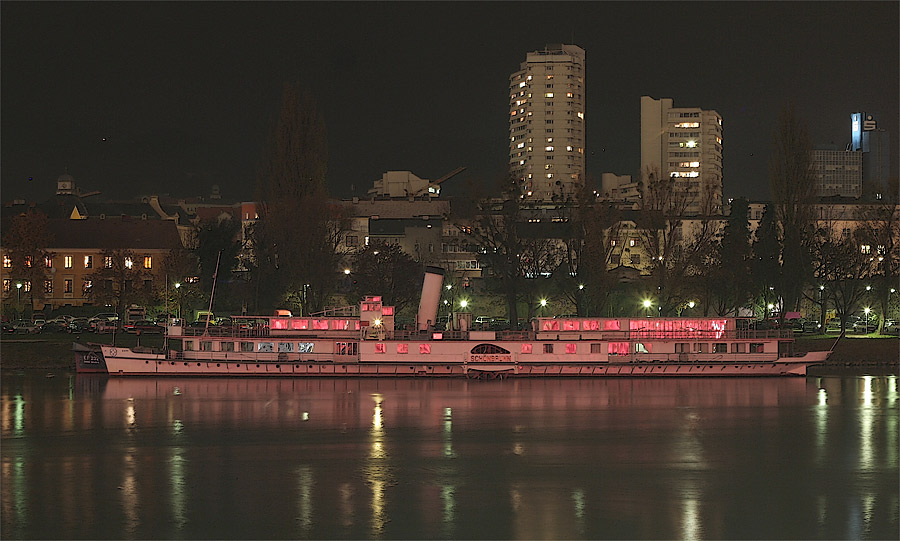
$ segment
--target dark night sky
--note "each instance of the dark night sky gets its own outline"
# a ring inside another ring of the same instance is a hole
[[[468,181],[493,181],[504,173],[507,157],[507,79],[529,52],[555,42],[575,43],[587,50],[587,172],[598,179],[601,172],[639,173],[640,96],[673,97],[676,106],[713,108],[724,116],[725,195],[766,198],[770,140],[780,108],[792,98],[808,123],[813,144],[848,143],[851,111],[869,111],[892,134],[892,174],[897,175],[898,111],[898,2],[741,3],[737,2],[590,3],[586,2],[416,3],[142,3],[96,2],[84,3],[2,2],[2,58],[2,199],[44,199],[54,192],[56,178],[68,168],[82,190],[100,190],[111,198],[158,192],[184,196],[208,194],[211,184],[220,184],[225,200],[252,199],[256,167],[278,106],[283,81],[301,80],[311,87],[324,114],[329,138],[329,185],[334,195],[349,196],[351,184],[362,193],[387,170],[410,170],[422,177],[435,179],[461,165],[468,171],[445,184],[445,194],[461,194]]]

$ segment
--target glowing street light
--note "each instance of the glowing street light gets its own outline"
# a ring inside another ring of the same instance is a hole
[[[583,290],[585,286],[583,285],[585,284],[579,284],[578,287],[579,290]]]
[[[351,274],[351,270],[348,268],[347,268],[343,271],[345,275],[349,275]]]
[[[869,314],[871,310],[870,307],[865,307],[864,312],[866,317],[865,324],[865,333],[868,334],[868,328]]]
[[[652,301],[649,299],[645,299],[642,304],[644,308],[648,308],[649,309],[652,305]]]
[[[695,302],[693,301],[689,301],[688,303],[688,307],[690,308],[694,308],[695,306]]]
[[[540,299],[540,303],[541,307],[546,307],[547,303],[547,300],[545,299]]]
[[[462,299],[459,303],[460,304],[460,308],[464,309],[467,308],[468,304],[468,302],[466,299]]]

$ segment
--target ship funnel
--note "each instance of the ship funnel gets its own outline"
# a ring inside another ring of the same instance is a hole
[[[428,326],[436,323],[439,302],[443,283],[444,269],[438,267],[426,266],[425,273],[417,318],[417,325],[419,330],[427,330]]]

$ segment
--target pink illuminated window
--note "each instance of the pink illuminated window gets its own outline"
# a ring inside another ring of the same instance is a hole
[[[331,320],[331,329],[336,330],[345,330],[349,329],[349,320]]]
[[[281,329],[287,329],[289,321],[288,319],[278,318],[271,318],[270,321],[270,328],[278,330]]]
[[[305,330],[309,329],[309,319],[304,319],[295,318],[291,320],[291,329],[298,330]]]
[[[384,306],[382,309],[382,315],[387,316],[394,315],[394,307],[392,306]]]
[[[566,354],[575,354],[576,352],[576,344],[574,343],[569,343],[565,344],[565,350]]]
[[[597,331],[600,330],[600,322],[597,320],[588,320],[583,322],[583,330]]]
[[[542,323],[542,330],[546,331],[559,330],[559,320],[544,320]]]
[[[443,333],[441,332],[434,332],[432,336],[432,339],[435,340],[442,340],[443,336]]]
[[[361,323],[359,320],[355,320],[354,323],[354,330],[360,330],[361,328]]]
[[[408,352],[408,344],[398,344],[397,347],[397,353],[400,354],[407,354]]]
[[[419,345],[419,353],[422,354],[429,354],[431,353],[431,349],[430,344],[424,343]]]
[[[605,320],[603,323],[603,330],[614,331],[619,331],[620,327],[619,320]]]
[[[383,354],[386,353],[386,344],[382,343],[376,343],[375,346],[375,353]]]
[[[563,320],[563,330],[568,331],[575,331],[579,330],[579,322],[576,320]]]
[[[381,303],[382,301],[382,297],[380,296],[371,296],[373,297],[368,297],[369,300],[376,303]]]
[[[532,344],[528,344],[525,343],[521,344],[521,353],[524,354],[531,354],[532,352]]]
[[[629,342],[609,342],[608,345],[608,355],[628,355],[629,351]]]
[[[329,328],[329,324],[328,320],[323,320],[313,319],[312,322],[313,329],[320,330],[326,330]]]
[[[643,343],[637,342],[639,343],[635,343],[635,353],[652,353],[652,343]]]

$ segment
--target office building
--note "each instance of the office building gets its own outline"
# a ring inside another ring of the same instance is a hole
[[[641,96],[641,174],[643,178],[651,173],[676,179],[675,188],[680,197],[675,198],[678,202],[678,210],[690,214],[706,214],[717,215],[722,213],[723,159],[723,119],[716,111],[697,108],[675,108],[671,98],[654,99],[648,96]]]
[[[583,181],[585,169],[585,51],[576,45],[547,45],[544,50],[527,53],[526,59],[510,77],[509,132],[509,172],[521,182],[523,195],[536,201],[548,201],[571,197]]]
[[[834,196],[854,198],[860,198],[862,191],[863,153],[850,150],[843,150],[835,147],[821,146],[813,149],[813,158],[816,181],[816,195],[824,197]]]

